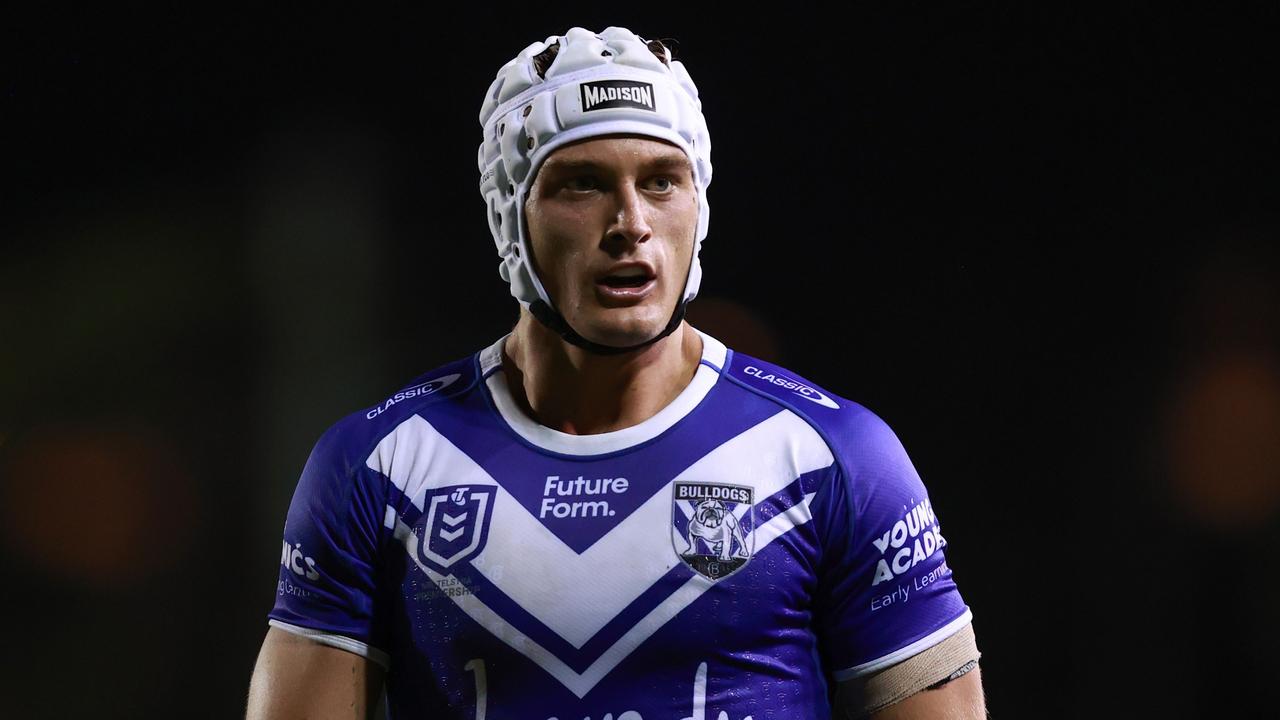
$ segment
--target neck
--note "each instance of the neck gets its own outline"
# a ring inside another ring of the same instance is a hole
[[[634,426],[650,418],[673,401],[691,382],[697,370],[702,351],[702,339],[686,322],[662,340],[633,352],[607,356],[597,355],[570,344],[522,309],[520,320],[504,347],[503,368],[511,395],[528,415],[544,426],[567,433],[581,435],[609,432]]]

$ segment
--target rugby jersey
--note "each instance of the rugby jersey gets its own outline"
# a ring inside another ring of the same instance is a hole
[[[872,412],[775,365],[732,351],[703,333],[703,354],[694,379],[667,407],[637,426],[597,435],[570,435],[539,425],[519,410],[502,371],[502,339],[482,351],[427,373],[378,404],[343,419],[322,435],[306,463],[287,516],[272,625],[362,655],[386,666],[387,708],[391,718],[661,720],[829,718],[833,683],[892,665],[942,641],[972,621],[944,557],[945,540],[925,487],[894,432]]]

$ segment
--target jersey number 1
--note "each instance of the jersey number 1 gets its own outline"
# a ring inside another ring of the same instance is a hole
[[[483,659],[472,659],[464,667],[465,670],[473,671],[475,675],[476,691],[476,701],[475,720],[485,720],[486,713],[487,683],[485,669],[485,664]]]

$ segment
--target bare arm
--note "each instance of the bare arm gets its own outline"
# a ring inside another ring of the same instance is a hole
[[[318,643],[310,639],[271,627],[268,631],[256,663],[249,690],[247,720],[291,720],[295,718],[314,720],[366,720],[376,708],[382,690],[383,670],[378,664],[356,654]]]
[[[979,667],[934,689],[926,689],[871,715],[871,720],[982,720],[987,717]]]

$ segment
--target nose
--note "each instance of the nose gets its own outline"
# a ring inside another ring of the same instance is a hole
[[[638,189],[629,183],[625,183],[618,191],[616,212],[605,233],[606,241],[612,243],[621,243],[629,246],[647,241],[651,236],[652,230],[647,217],[648,209]]]

